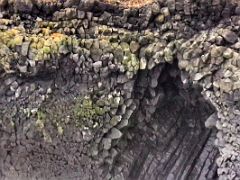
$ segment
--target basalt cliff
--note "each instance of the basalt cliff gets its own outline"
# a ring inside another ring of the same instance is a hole
[[[39,180],[55,179],[90,180],[207,180],[217,179],[224,180],[240,179],[240,30],[240,3],[236,0],[117,0],[0,0],[0,179]]]

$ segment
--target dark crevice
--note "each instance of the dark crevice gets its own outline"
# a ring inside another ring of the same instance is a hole
[[[216,179],[217,168],[214,162],[218,154],[218,152],[213,142],[216,134],[216,129],[207,129],[204,124],[206,120],[215,110],[212,105],[203,98],[201,94],[202,89],[189,84],[187,88],[182,84],[180,76],[181,72],[178,68],[176,63],[166,65],[162,68],[162,72],[157,79],[158,85],[153,89],[148,80],[152,80],[149,76],[154,77],[156,71],[159,67],[148,72],[144,71],[140,72],[137,80],[135,86],[136,91],[134,96],[140,98],[139,107],[131,118],[131,125],[126,131],[124,136],[121,141],[125,142],[125,146],[117,146],[122,153],[116,158],[115,162],[116,166],[113,170],[113,174],[118,174],[117,167],[121,167],[125,179],[133,180],[137,179],[141,180],[150,179],[162,180],[167,179]],[[156,105],[147,104],[152,101],[150,90],[155,89],[156,95],[162,94]],[[207,163],[211,154],[213,159],[211,164]],[[154,160],[149,160],[153,157]],[[212,149],[210,153],[209,148]],[[201,174],[205,174],[203,177]]]

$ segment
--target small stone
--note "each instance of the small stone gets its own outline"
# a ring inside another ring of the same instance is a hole
[[[93,136],[90,130],[84,130],[83,132],[82,130],[83,139],[86,141],[90,141],[93,137]]]
[[[160,7],[158,3],[156,2],[157,3],[153,3],[151,7],[152,13],[154,15],[156,15],[160,13]]]
[[[204,76],[204,75],[200,73],[196,73],[193,79],[194,81],[198,81],[202,79]]]
[[[30,109],[32,110],[30,111],[32,115],[33,115],[37,114],[38,110],[38,108],[32,108],[34,109]]]
[[[86,29],[89,28],[89,21],[86,19],[84,19],[82,23],[84,28]]]
[[[121,48],[125,53],[126,51],[129,52],[130,48],[129,44],[125,42],[121,42],[123,43],[120,43]]]
[[[99,153],[97,144],[93,145],[92,144],[91,153],[92,156],[97,156],[98,154]]]
[[[233,88],[233,84],[230,79],[225,80],[227,81],[223,81],[219,82],[220,89],[227,93],[229,93]]]
[[[122,134],[121,131],[116,128],[112,128],[110,134],[109,133],[109,138],[113,139],[117,139],[121,138]]]
[[[146,69],[147,63],[147,62],[146,58],[142,57],[140,60],[140,70],[142,70]]]
[[[23,56],[27,56],[28,54],[28,53],[30,42],[24,42],[22,45],[21,53]]]
[[[135,41],[131,41],[130,45],[130,49],[132,53],[136,53],[139,49],[140,47],[139,43],[138,43]]]
[[[150,87],[152,88],[156,88],[158,84],[158,80],[155,78],[153,78],[150,83]]]
[[[28,62],[31,67],[35,67],[36,65],[36,61],[32,60],[28,60]]]
[[[163,23],[165,18],[164,15],[160,14],[162,15],[158,15],[155,20],[156,23],[158,24],[162,24]]]
[[[75,63],[77,63],[79,60],[79,54],[72,54],[72,58]]]
[[[111,16],[111,14],[109,12],[105,11],[104,11],[101,16],[101,19],[104,21],[108,20]]]
[[[120,116],[116,116],[112,117],[112,119],[110,120],[110,124],[113,126],[115,126],[121,121],[122,117]]]
[[[225,52],[224,50],[223,56],[224,58],[229,59],[233,57],[233,52],[229,47]]]
[[[237,42],[238,38],[237,34],[234,32],[228,29],[224,29],[226,30],[223,30],[222,35],[224,39],[228,42],[232,44],[236,42]]]
[[[29,91],[32,92],[36,89],[36,85],[33,83],[31,83],[29,87]]]
[[[154,66],[155,68],[155,63],[153,59],[150,59],[148,62],[148,68],[149,70],[153,69]]]
[[[126,109],[127,108],[125,104],[124,104],[121,106],[120,113],[121,114],[123,115],[124,113],[125,115]]]
[[[117,79],[117,83],[122,84],[127,82],[128,80],[126,76],[124,75],[118,75]]]
[[[216,126],[217,118],[218,120],[217,113],[215,113],[213,114],[205,121],[205,125],[207,128],[211,128]]]
[[[98,82],[97,86],[99,87],[97,88],[101,88],[103,84],[102,82]]]
[[[45,54],[47,54],[51,53],[51,51],[50,47],[46,46],[45,45],[42,49]]]
[[[82,35],[80,36],[83,37],[85,36],[85,32],[83,27],[81,27],[77,29],[78,34]]]
[[[23,40],[23,36],[16,36],[14,39],[14,44],[18,46],[22,45]]]
[[[224,50],[223,47],[219,47],[215,46],[211,49],[210,55],[211,53],[211,57],[218,57],[222,55]]]
[[[27,71],[27,66],[25,65],[21,66],[19,65],[17,66],[19,71],[22,73],[26,73]]]
[[[88,49],[90,49],[93,44],[93,39],[86,39],[84,42],[84,46]],[[97,48],[99,47],[94,47]]]
[[[78,10],[77,15],[79,19],[83,19],[85,16],[85,12],[83,11],[79,11]]]
[[[16,80],[16,77],[11,77],[9,78],[4,81],[5,85],[7,85],[8,86]]]
[[[95,62],[100,60],[100,59],[102,55],[102,50],[97,48],[92,47],[91,50],[91,56],[92,58]]]
[[[19,98],[21,94],[22,89],[19,87],[18,88],[15,92],[15,98]]]
[[[103,147],[105,150],[109,150],[111,147],[111,141],[113,141],[109,138],[104,138],[102,141]]]
[[[164,58],[166,62],[171,63],[173,62],[173,53],[171,49],[169,48],[165,48],[164,51]]]
[[[10,89],[11,91],[15,91],[18,87],[19,86],[17,82],[18,81],[15,81],[11,84]]]
[[[170,12],[168,8],[169,7],[165,7],[161,9],[162,14],[166,17],[170,16]]]
[[[117,126],[118,128],[122,128],[127,126],[129,124],[128,120],[130,119],[126,117],[126,118],[123,119]]]
[[[47,94],[51,94],[52,92],[52,88],[48,88],[47,90]]]
[[[113,101],[113,105],[112,103],[111,107],[116,107],[116,109],[119,105],[121,98],[119,97],[115,97]]]
[[[62,127],[60,126],[58,126],[57,129],[59,134],[62,135],[64,131]]]
[[[238,15],[240,15],[240,6],[237,6],[235,10],[235,14]]]
[[[94,69],[98,69],[102,67],[102,61],[98,61],[94,63],[93,64]]]
[[[44,20],[42,18],[38,17],[36,19],[37,22],[42,22]]]
[[[231,77],[233,74],[230,70],[228,70],[224,73],[224,77],[227,78]]]
[[[93,17],[93,13],[91,12],[87,12],[87,18],[90,22],[92,18]]]
[[[179,60],[178,62],[178,66],[182,71],[182,69],[186,69],[189,63],[187,60]]]
[[[61,53],[65,55],[69,52],[69,51],[65,45],[61,45],[59,48],[59,53]]]

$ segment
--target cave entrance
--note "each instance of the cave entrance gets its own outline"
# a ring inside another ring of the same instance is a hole
[[[209,129],[205,127],[205,122],[209,116],[216,112],[213,107],[201,94],[202,89],[198,86],[188,85],[182,82],[181,72],[178,68],[177,63],[173,63],[175,64],[159,66],[150,71],[143,71],[139,73],[135,95],[136,99],[140,99],[138,110],[131,119],[132,125],[127,131],[125,136],[118,145],[123,153],[116,159],[116,164],[120,167],[121,171],[115,170],[114,174],[120,174],[126,179],[148,179],[161,180],[196,179],[215,179],[217,176],[217,167],[215,160],[218,155],[218,151],[214,144],[216,133],[216,129]]]

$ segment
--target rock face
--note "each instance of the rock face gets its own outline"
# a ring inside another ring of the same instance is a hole
[[[118,6],[116,1],[65,0],[61,1],[49,0],[0,0],[0,163],[0,179],[137,179],[240,179],[240,124],[239,93],[240,85],[239,40],[240,4],[233,0],[212,1],[206,0],[159,0],[140,3],[124,1]]]

